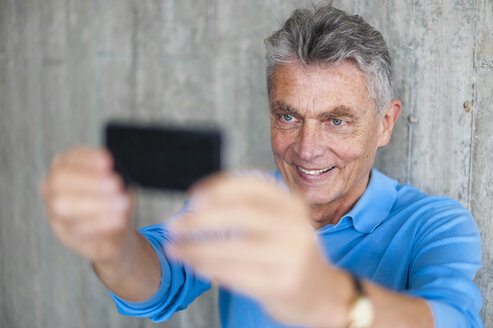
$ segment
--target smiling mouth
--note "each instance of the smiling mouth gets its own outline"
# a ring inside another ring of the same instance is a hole
[[[317,170],[311,170],[305,169],[299,166],[296,167],[302,172],[308,175],[320,175],[326,173],[336,167],[334,166],[323,169]]]

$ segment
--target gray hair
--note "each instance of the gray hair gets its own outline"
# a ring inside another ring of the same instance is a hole
[[[351,15],[334,7],[330,4],[314,6],[310,9],[297,9],[278,31],[265,40],[266,48],[267,72],[267,82],[269,95],[271,90],[272,79],[276,66],[300,61],[305,66],[318,63],[338,63],[344,60],[352,60],[366,77],[369,95],[375,104],[377,115],[383,114],[392,99],[392,81],[391,60],[389,52],[383,36],[358,15]]]

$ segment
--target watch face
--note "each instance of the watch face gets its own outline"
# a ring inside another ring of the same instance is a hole
[[[373,321],[374,317],[374,313],[373,306],[369,298],[365,296],[361,295],[354,304],[349,316],[350,322],[349,328],[369,328]]]

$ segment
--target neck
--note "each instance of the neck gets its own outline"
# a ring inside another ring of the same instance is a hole
[[[323,204],[311,205],[312,223],[313,227],[317,230],[329,224],[337,224],[345,214],[347,214],[354,206],[363,194],[369,182],[371,171],[362,178],[356,184],[350,191],[341,197],[330,202],[331,203]]]

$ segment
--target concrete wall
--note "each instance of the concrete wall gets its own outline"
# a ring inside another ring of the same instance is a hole
[[[99,145],[101,127],[108,118],[115,117],[178,123],[216,123],[227,128],[226,162],[229,167],[248,167],[273,168],[268,133],[268,116],[264,73],[263,40],[296,7],[307,5],[309,1],[265,0],[0,0],[0,327],[218,327],[214,292],[210,292],[166,323],[155,324],[147,320],[119,316],[106,291],[93,275],[88,263],[62,247],[49,230],[38,190],[39,182],[46,172],[53,154],[77,144]],[[404,183],[409,182],[429,193],[451,196],[469,208],[476,218],[483,238],[484,266],[476,279],[483,292],[485,303],[482,313],[488,327],[493,327],[493,295],[490,282],[493,277],[493,249],[491,216],[493,212],[493,0],[435,1],[341,0],[334,2],[342,8],[360,14],[382,31],[390,46],[394,61],[395,92],[405,105],[391,144],[379,154],[376,167]],[[182,205],[183,195],[140,192],[140,206],[136,225],[142,226],[157,222]]]

